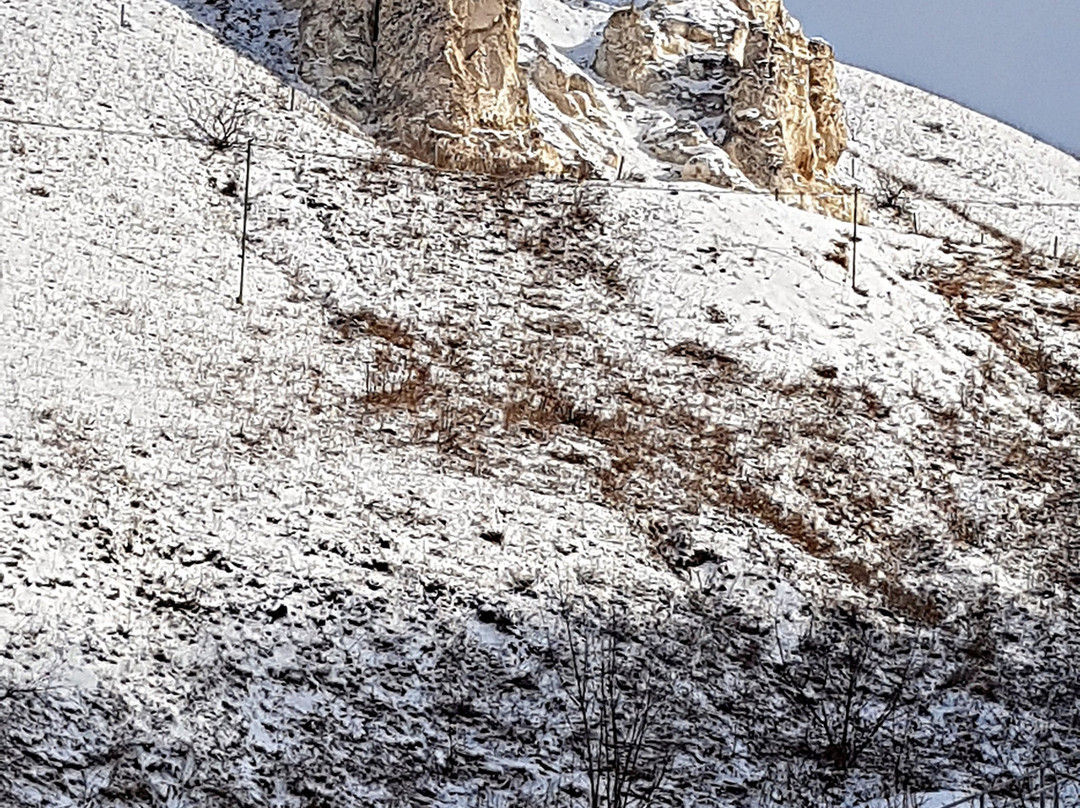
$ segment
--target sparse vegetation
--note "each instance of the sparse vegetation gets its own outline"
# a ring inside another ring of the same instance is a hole
[[[1038,751],[1077,748],[1075,606],[1080,463],[1072,436],[1077,364],[1053,337],[1080,326],[1076,282],[1014,239],[1002,249],[874,232],[871,259],[911,266],[852,306],[837,265],[848,268],[850,244],[829,227],[766,200],[723,195],[699,204],[634,188],[446,175],[397,165],[388,151],[369,159],[276,155],[260,168],[282,187],[259,195],[250,248],[265,296],[239,314],[214,299],[233,250],[238,178],[193,182],[190,143],[155,152],[177,183],[136,207],[124,185],[97,193],[137,165],[106,143],[11,135],[12,186],[63,245],[15,244],[3,271],[13,339],[3,423],[0,576],[7,608],[54,618],[78,677],[117,681],[38,693],[33,678],[0,678],[0,802],[18,777],[36,802],[171,805],[474,805],[480,808],[646,808],[709,801],[749,808],[831,808],[883,797],[890,808],[916,808],[912,793],[987,780],[1015,799],[1026,791],[1010,770],[1035,766]],[[184,133],[217,154],[251,135],[244,95],[188,105]],[[605,618],[576,614],[547,636],[563,591],[609,599]],[[298,113],[285,122],[321,150],[364,146]],[[874,201],[900,217],[924,191],[890,177]],[[33,664],[48,642],[0,650],[15,666]],[[870,340],[877,316],[899,325],[881,344]],[[925,295],[926,285],[949,301],[964,328]],[[806,626],[805,633],[773,644],[774,626]],[[776,318],[744,315],[757,292]],[[13,208],[14,234],[39,226]],[[266,137],[287,139],[268,115]],[[75,241],[103,226],[111,238]]]
[[[923,662],[918,636],[909,641],[907,649],[897,648],[894,640],[850,611],[830,614],[811,621],[793,649],[785,650],[785,643],[778,639],[777,648],[781,661],[776,670],[778,691],[805,722],[805,739],[808,746],[820,759],[844,772],[852,770],[887,732],[899,728],[905,715],[920,708],[921,690],[917,683]]]
[[[248,136],[247,128],[251,113],[248,100],[243,95],[236,95],[230,98],[221,98],[209,93],[202,97],[184,96],[174,93],[175,97],[183,110],[189,129],[190,135],[207,146],[214,152],[225,152],[241,144]]]
[[[617,620],[611,619],[593,636],[576,632],[568,615],[564,621],[569,659],[568,669],[563,672],[563,687],[572,706],[571,717],[575,752],[588,782],[585,808],[649,808],[670,771],[675,750],[658,735],[658,728],[665,716],[664,682],[659,681],[639,657],[642,650],[626,640]]]
[[[884,172],[877,172],[877,187],[872,198],[876,208],[889,212],[896,216],[910,216],[911,211],[910,206],[911,198],[916,189],[913,184],[894,175]]]

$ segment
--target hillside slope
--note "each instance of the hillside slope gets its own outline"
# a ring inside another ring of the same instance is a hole
[[[763,197],[674,182],[632,143],[642,105],[592,77],[644,181],[504,182],[404,167],[303,93],[290,112],[288,12],[254,2],[223,7],[127,2],[121,29],[115,4],[11,1],[0,8],[0,333],[0,605],[0,802],[12,805],[564,805],[582,802],[587,768],[575,751],[573,649],[610,638],[616,685],[631,713],[648,689],[663,703],[638,767],[643,779],[672,753],[658,805],[850,805],[899,791],[962,791],[1077,750],[1080,351],[1075,226],[1080,204],[1080,163],[951,103],[849,67],[839,74],[852,131],[855,180],[882,203],[861,235],[853,290],[848,226]],[[245,300],[236,304],[245,150],[200,144],[212,115],[237,96],[246,109],[243,137],[254,137]],[[566,16],[567,39],[546,44],[586,63],[599,7],[569,3],[543,11]],[[988,200],[1054,200],[1058,207],[974,205]],[[542,40],[551,25],[526,7],[525,26]],[[842,720],[850,680],[858,713]]]

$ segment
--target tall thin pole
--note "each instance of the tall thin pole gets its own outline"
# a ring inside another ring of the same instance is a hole
[[[852,238],[851,259],[852,281],[852,288],[856,289],[856,273],[857,251],[858,233],[857,229],[858,225],[858,208],[860,191],[857,185],[854,190],[854,201],[852,215]]]
[[[240,276],[239,292],[237,298],[237,304],[243,304],[244,286],[246,263],[246,240],[249,204],[250,172],[252,153],[252,142],[248,141],[246,151],[245,174],[242,222]]]

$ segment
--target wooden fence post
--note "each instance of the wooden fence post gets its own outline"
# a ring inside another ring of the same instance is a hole
[[[854,190],[854,198],[852,216],[852,236],[851,259],[851,276],[852,290],[856,289],[857,244],[858,240],[858,213],[859,197],[860,191],[857,185]]]
[[[240,277],[239,288],[237,299],[238,304],[243,304],[246,263],[246,240],[249,204],[250,172],[252,153],[252,143],[249,139],[246,149],[245,174],[242,221]]]

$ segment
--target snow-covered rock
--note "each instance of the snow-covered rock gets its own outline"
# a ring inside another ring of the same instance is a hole
[[[852,213],[851,199],[829,179],[847,143],[847,131],[835,76],[833,52],[826,42],[807,39],[781,3],[703,3],[685,0],[678,3],[650,3],[613,12],[593,62],[597,72],[611,83],[678,110],[679,119],[701,125],[716,146],[722,146],[739,170],[762,188],[787,194],[813,209],[848,221]],[[715,155],[695,161],[693,170],[683,173],[687,179],[718,178],[717,184],[730,185],[722,159]]]

